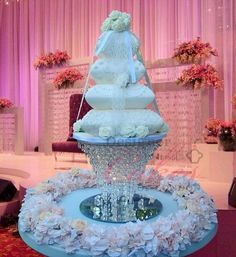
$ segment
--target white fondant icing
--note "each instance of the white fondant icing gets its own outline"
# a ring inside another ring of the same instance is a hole
[[[97,84],[126,84],[130,82],[131,81],[130,79],[129,64],[127,60],[104,58],[96,61],[91,67],[91,74],[93,78]],[[136,80],[138,81],[143,77],[145,72],[145,68],[143,64],[137,60],[134,60],[134,65]]]
[[[99,136],[102,137],[108,138],[114,136],[113,129],[110,127],[100,127],[99,130]]]
[[[143,109],[147,107],[153,100],[155,96],[153,92],[146,86],[139,84],[134,85],[130,84],[128,87],[123,89],[124,93],[125,103],[124,109]],[[98,84],[89,90],[86,94],[86,100],[93,108],[101,110],[104,109],[112,109],[113,105],[114,94],[117,87],[119,87],[118,85],[104,84]]]
[[[107,33],[111,33],[108,31],[104,31],[101,35],[98,40],[96,46],[96,51],[103,45],[102,49],[99,54],[99,57],[103,57],[102,58],[106,57],[122,59],[128,59],[129,55],[129,46],[127,45],[127,41],[125,37],[125,33],[128,33],[129,35],[130,42],[132,51],[132,55],[135,55],[139,49],[140,43],[139,39],[131,32],[129,31],[121,32],[117,32],[113,31],[111,37],[110,35],[105,43],[104,41],[107,37]]]
[[[117,111],[109,110],[97,110],[93,109],[86,114],[83,119],[82,125],[82,129],[86,132],[93,135],[98,136],[100,127],[112,127],[115,132],[115,137],[120,135],[119,123],[121,128],[125,124],[136,127],[141,126],[145,126],[149,129],[149,134],[154,134],[163,126],[164,122],[162,118],[156,113],[148,109],[126,110]]]
[[[140,41],[129,29],[130,16],[119,12],[115,12],[103,23],[103,32],[96,45],[96,55],[100,57],[91,67],[90,72],[97,85],[89,90],[86,94],[86,100],[94,109],[87,113],[82,120],[82,128],[85,132],[95,136],[107,137],[111,136],[134,137],[144,137],[148,135],[153,134],[161,130],[166,130],[163,119],[156,113],[150,110],[145,109],[155,98],[154,93],[148,88],[138,83],[144,75],[147,70],[141,60],[139,51]],[[117,15],[122,18],[112,19],[113,15]]]

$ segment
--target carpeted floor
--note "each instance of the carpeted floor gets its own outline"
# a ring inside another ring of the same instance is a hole
[[[218,220],[219,226],[217,234],[215,238],[204,248],[198,251],[197,253],[190,255],[190,257],[236,257],[236,210],[219,210],[218,213]]]
[[[190,257],[236,257],[236,210],[220,210],[218,213],[219,227],[218,232],[216,236],[213,241],[204,248],[194,254],[190,255]],[[12,227],[0,229],[0,257],[42,257],[44,256],[36,252],[27,246],[21,239],[18,234],[16,230],[16,226],[10,226]]]
[[[0,229],[0,257],[42,257],[44,256],[36,252],[29,247],[23,242],[18,233],[15,225],[8,228],[6,228]]]

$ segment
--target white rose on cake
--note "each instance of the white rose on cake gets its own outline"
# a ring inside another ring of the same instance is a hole
[[[76,132],[77,132],[81,131],[82,122],[81,118],[80,120],[77,120],[73,125],[73,131]]]
[[[149,130],[148,127],[144,126],[141,125],[141,126],[136,127],[135,132],[136,136],[141,138],[145,137],[149,134]]]
[[[130,28],[131,18],[129,14],[120,12],[121,11],[114,10],[109,16],[103,23],[102,27],[102,31],[114,30],[115,31],[122,32],[120,31],[130,30]]]
[[[120,18],[119,18],[116,20],[112,22],[112,30],[119,32],[121,32],[127,30],[128,30],[128,28],[126,24],[122,18],[121,16]]]
[[[113,136],[113,130],[112,128],[107,126],[108,127],[100,127],[99,130],[99,136],[101,137],[108,138]]]
[[[131,17],[130,14],[123,12],[122,14],[122,18],[125,20],[129,21],[130,24]]]
[[[128,138],[129,137],[135,137],[135,127],[131,125],[125,125],[122,127],[121,128],[120,132],[121,136]]]
[[[123,13],[117,10],[112,11],[109,15],[109,19],[110,18],[113,20],[115,20],[119,18],[122,14]]]
[[[111,19],[107,19],[103,22],[102,26],[102,30],[103,32],[106,31],[111,30],[112,20]]]

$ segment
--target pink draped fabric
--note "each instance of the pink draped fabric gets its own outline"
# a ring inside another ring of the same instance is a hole
[[[101,23],[111,11],[115,9],[131,13],[133,20],[133,30],[141,40],[143,53],[146,60],[153,60],[170,57],[175,47],[181,42],[201,36],[204,41],[208,41],[219,50],[219,58],[212,58],[211,62],[216,64],[225,82],[225,92],[211,91],[210,108],[211,116],[228,119],[232,119],[231,99],[236,90],[235,83],[236,66],[234,57],[236,49],[235,35],[236,21],[236,5],[234,0],[100,0],[19,0],[6,5],[0,0],[0,97],[8,97],[17,105],[23,106],[25,111],[25,137],[27,149],[31,149],[38,144],[38,73],[33,67],[33,62],[39,54],[57,50],[67,50],[74,59],[93,55],[95,44],[100,32]]]

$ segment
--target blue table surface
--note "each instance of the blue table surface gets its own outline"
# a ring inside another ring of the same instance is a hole
[[[99,189],[95,188],[89,188],[77,190],[67,195],[59,202],[59,206],[63,207],[65,212],[65,216],[70,218],[77,219],[81,219],[90,223],[96,223],[102,226],[120,226],[121,224],[108,223],[92,220],[84,216],[80,211],[79,207],[81,202],[85,199],[96,194],[100,193]],[[57,245],[40,245],[36,243],[33,237],[33,234],[28,232],[23,232],[21,229],[21,223],[19,220],[19,231],[22,238],[30,247],[43,254],[47,256],[54,257],[91,257],[86,250],[82,250],[72,255],[70,254],[66,254],[63,248]],[[156,190],[152,189],[145,189],[144,191],[146,195],[151,196],[157,199],[162,203],[163,207],[161,212],[158,216],[147,221],[145,221],[151,223],[157,219],[161,216],[165,217],[172,213],[176,213],[179,209],[178,205],[172,198],[171,194],[167,193],[160,192]],[[214,237],[217,231],[217,224],[212,224],[212,229],[205,232],[205,236],[203,240],[197,243],[192,243],[185,251],[181,251],[180,256],[186,256],[190,254],[195,252],[209,243]],[[166,257],[166,255],[158,255],[158,257]]]

